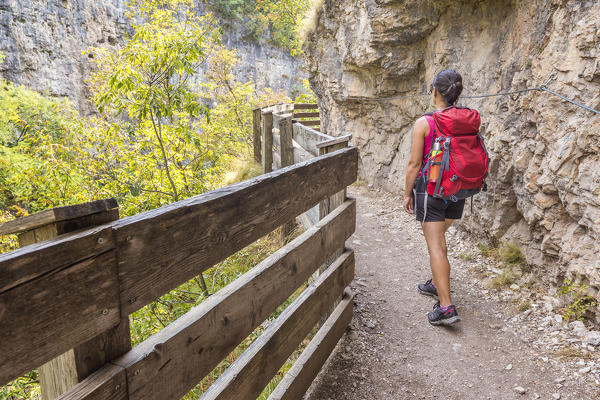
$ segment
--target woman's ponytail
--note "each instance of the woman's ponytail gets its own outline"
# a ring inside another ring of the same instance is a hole
[[[433,85],[439,92],[448,106],[455,105],[461,95],[463,88],[461,75],[456,70],[445,70],[436,75]]]

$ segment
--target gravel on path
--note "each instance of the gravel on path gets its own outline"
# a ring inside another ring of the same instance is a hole
[[[434,300],[417,293],[416,286],[430,277],[426,246],[419,224],[403,210],[401,201],[397,196],[363,186],[352,186],[348,195],[357,199],[357,229],[346,245],[356,251],[356,277],[351,286],[355,293],[355,314],[351,325],[305,397],[309,400],[436,399],[600,399],[600,348],[571,340],[571,326],[541,305],[532,300],[532,310],[521,313],[517,310],[508,288],[498,291],[488,289],[481,272],[492,267],[478,257],[469,263],[458,257],[465,248],[475,254],[477,241],[460,234],[452,227],[449,236],[449,250],[452,269],[452,295],[462,321],[451,327],[433,327],[426,321],[426,313],[431,310]],[[581,359],[556,356],[557,345],[578,346],[574,354],[583,355]]]

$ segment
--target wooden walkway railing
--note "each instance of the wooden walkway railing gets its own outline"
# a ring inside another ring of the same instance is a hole
[[[66,208],[4,225],[0,233],[22,232],[23,244],[39,241],[48,225],[61,226],[49,236],[57,236],[0,256],[0,384],[4,384],[26,372],[70,353],[77,383],[59,399],[179,399],[198,383],[324,264],[330,264],[204,394],[202,399],[255,399],[306,336],[324,316],[329,315],[314,338],[272,395],[271,399],[300,399],[339,339],[352,316],[352,295],[347,288],[354,276],[354,253],[343,246],[355,229],[355,201],[344,197],[338,207],[329,207],[326,214],[302,234],[236,280],[142,343],[131,349],[128,315],[317,205],[331,200],[356,180],[358,159],[356,148],[342,148],[314,158],[314,149],[308,139],[304,143],[313,157],[259,177],[134,216],[108,222],[118,217],[109,200],[100,208],[87,205],[75,206],[86,212],[68,216],[74,208]],[[298,148],[298,159],[304,157]]]
[[[336,137],[330,136],[310,126],[320,126],[319,111],[306,112],[306,110],[317,110],[317,104],[280,104],[260,109],[254,109],[254,150],[255,160],[262,163],[263,172],[267,173],[271,171],[305,161],[349,146],[351,135]],[[298,218],[305,228],[309,228],[343,202],[346,196],[344,190],[326,199]]]

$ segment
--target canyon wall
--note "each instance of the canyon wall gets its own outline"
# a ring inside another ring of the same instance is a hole
[[[39,91],[46,91],[51,95],[69,97],[81,111],[89,111],[91,107],[88,102],[89,94],[85,81],[89,75],[92,65],[87,55],[81,53],[91,47],[117,46],[130,28],[125,14],[126,0],[49,0],[44,2],[37,0],[0,0],[0,51],[5,54],[6,60],[0,67],[0,76],[12,82],[23,84]],[[292,57],[285,51],[267,44],[262,45],[244,40],[241,24],[229,24],[233,27],[224,30],[222,41],[229,49],[236,49],[240,61],[237,66],[236,77],[242,81],[253,80],[258,90],[269,88],[293,93],[302,89],[302,79],[306,77],[301,60]],[[201,5],[198,12],[203,12]]]
[[[436,73],[451,67],[462,73],[466,94],[490,93],[541,86],[555,72],[556,78],[548,87],[595,108],[600,107],[600,3],[595,1],[515,0],[468,1],[432,0],[415,1],[397,0],[325,0],[313,30],[305,41],[306,61],[312,87],[318,96],[327,134],[353,134],[353,142],[360,150],[360,175],[370,183],[401,194],[404,188],[404,173],[411,142],[412,125],[420,115],[431,109],[429,96],[389,99],[413,93],[426,93]],[[482,129],[492,159],[488,181],[489,191],[476,196],[472,213],[466,208],[461,227],[494,241],[515,241],[520,243],[530,263],[544,276],[555,282],[568,275],[578,277],[589,283],[597,295],[600,286],[599,235],[600,231],[600,117],[543,92],[530,92],[522,95],[462,100],[458,104],[478,109],[482,117]]]

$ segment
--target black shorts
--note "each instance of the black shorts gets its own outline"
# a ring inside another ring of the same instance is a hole
[[[465,203],[465,199],[459,200],[456,202],[435,198],[431,196],[427,196],[427,212],[424,221],[423,220],[425,212],[425,193],[416,193],[416,201],[413,196],[416,219],[421,222],[433,222],[445,221],[445,219],[461,219],[463,212]]]

